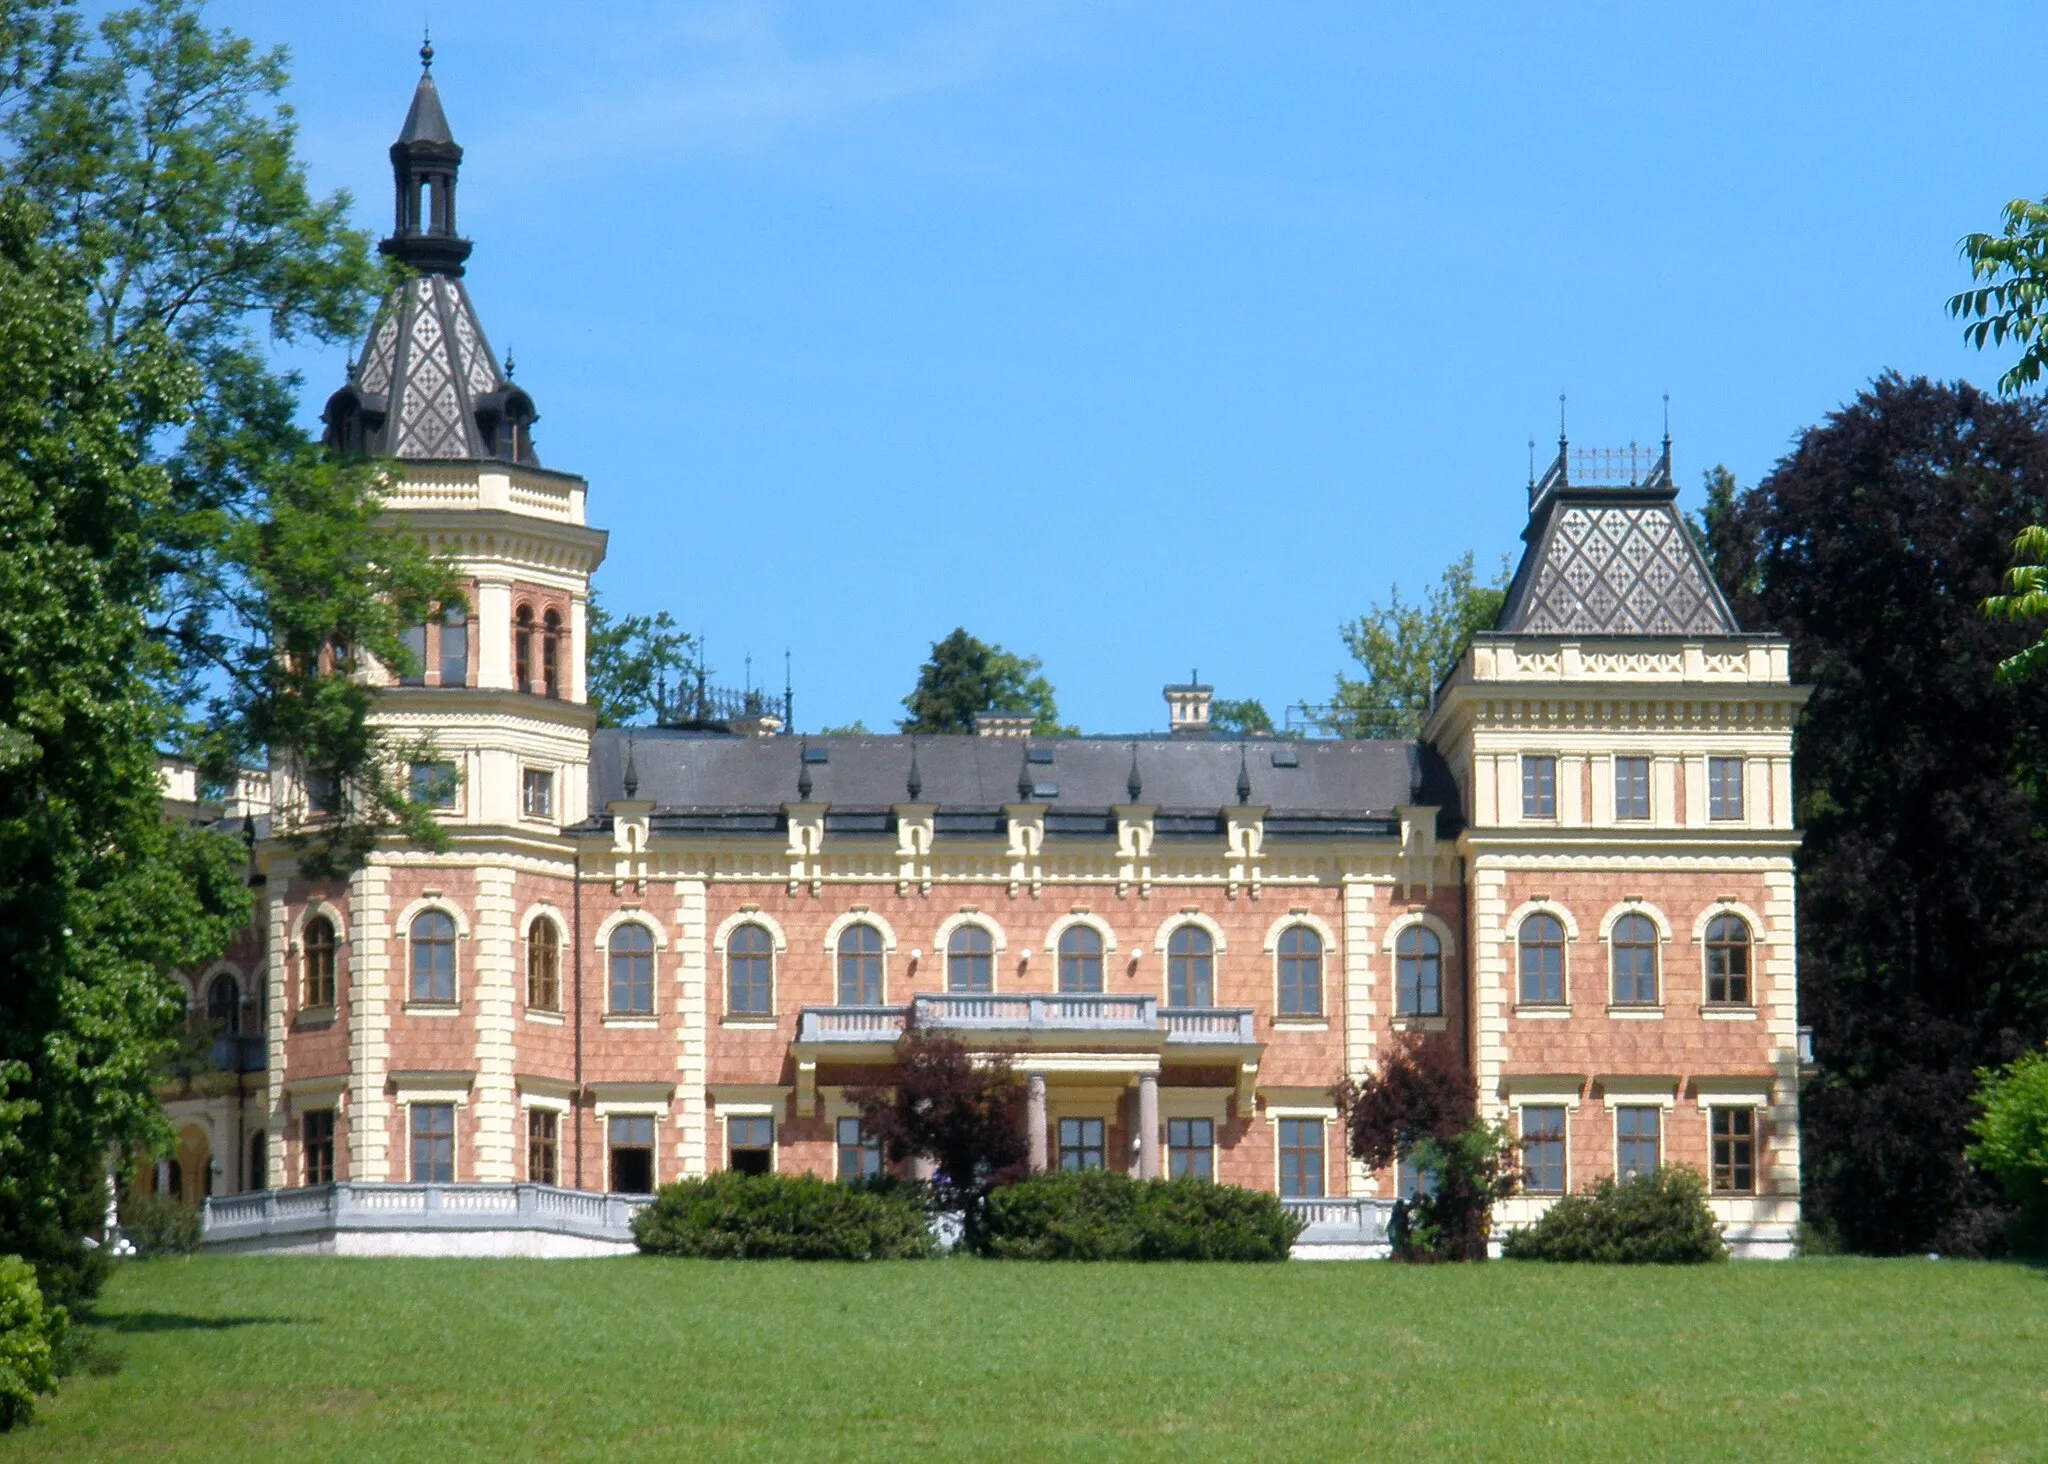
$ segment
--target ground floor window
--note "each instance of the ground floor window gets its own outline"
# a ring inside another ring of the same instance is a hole
[[[1755,1193],[1756,1111],[1748,1106],[1710,1109],[1712,1188],[1717,1193],[1746,1194]]]
[[[528,1114],[528,1177],[530,1182],[551,1185],[559,1184],[559,1114],[553,1110],[529,1109]]]
[[[1411,1202],[1423,1197],[1435,1195],[1437,1188],[1437,1176],[1435,1171],[1419,1168],[1404,1157],[1398,1162],[1396,1179],[1398,1199]]]
[[[267,1188],[266,1162],[267,1156],[266,1135],[260,1132],[251,1136],[248,1157],[248,1165],[245,1188],[251,1190],[262,1190]]]
[[[742,1173],[764,1175],[773,1171],[773,1120],[767,1117],[735,1117],[727,1119],[728,1168]]]
[[[1521,1109],[1522,1187],[1531,1193],[1563,1193],[1565,1186],[1565,1108],[1561,1106],[1532,1106]]]
[[[841,1117],[836,1123],[837,1177],[844,1182],[878,1176],[882,1170],[882,1154],[880,1142],[863,1131],[859,1117]]]
[[[1660,1109],[1653,1106],[1625,1106],[1617,1109],[1617,1176],[1624,1179],[1656,1171],[1660,1158]]]
[[[411,1177],[414,1183],[454,1183],[454,1106],[450,1104],[412,1104],[410,1109],[411,1159]]]
[[[1093,1118],[1064,1118],[1059,1121],[1059,1167],[1063,1170],[1090,1170],[1105,1168],[1105,1120]]]
[[[1213,1179],[1214,1123],[1208,1118],[1176,1118],[1168,1121],[1168,1177],[1192,1177],[1202,1179]]]
[[[331,1108],[305,1112],[302,1117],[302,1148],[305,1185],[327,1184],[334,1179],[334,1142],[335,1112]]]
[[[1280,1119],[1279,1124],[1279,1159],[1280,1193],[1284,1198],[1318,1198],[1324,1195],[1324,1153],[1323,1124],[1321,1119]]]
[[[653,1192],[655,1185],[655,1118],[650,1115],[616,1115],[608,1119],[608,1140],[610,1171],[610,1191],[617,1193],[645,1194]]]

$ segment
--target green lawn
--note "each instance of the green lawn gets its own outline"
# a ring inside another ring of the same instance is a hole
[[[585,1458],[1072,1459],[2036,1459],[2048,1457],[2048,1270],[1955,1262],[1823,1260],[1671,1271],[1513,1265],[1048,1266],[960,1261],[863,1266],[658,1261],[320,1261],[253,1258],[131,1263],[113,1278],[100,1307],[119,1372],[73,1377],[28,1430],[0,1438],[0,1460]]]

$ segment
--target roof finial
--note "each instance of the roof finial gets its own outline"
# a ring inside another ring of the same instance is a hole
[[[1560,424],[1558,465],[1560,486],[1568,485],[1568,466],[1567,462],[1568,442],[1566,430],[1566,394],[1561,390],[1559,397],[1560,410],[1559,415]]]
[[[918,762],[918,745],[914,737],[910,740],[911,750],[911,760],[906,785],[906,791],[911,802],[920,801],[923,787]]]
[[[1669,415],[1670,394],[1667,389],[1663,394],[1663,446],[1665,456],[1668,462],[1671,443],[1671,437]]]
[[[1032,799],[1034,787],[1030,769],[1029,742],[1028,736],[1024,741],[1024,747],[1017,787],[1020,802],[1028,802]]]
[[[431,43],[430,28],[423,22],[423,39],[419,54],[422,64],[423,72],[430,71],[435,53]]]
[[[1240,739],[1240,767],[1236,787],[1239,805],[1248,805],[1252,790],[1248,769],[1247,752],[1247,744]]]
[[[1529,473],[1528,480],[1529,488],[1533,490],[1535,483],[1534,465],[1535,461],[1535,441],[1533,435],[1528,441],[1529,465]]]
[[[807,739],[800,744],[800,774],[798,782],[799,801],[806,802],[810,801],[814,786],[810,770]]]
[[[515,371],[515,363],[513,353],[508,343],[507,353],[503,365],[504,373],[508,382],[513,378]]]
[[[639,781],[635,760],[635,740],[633,734],[629,732],[625,765],[622,778],[622,786],[628,801],[636,800],[639,785]]]
[[[1142,798],[1142,784],[1138,764],[1138,744],[1134,740],[1131,744],[1131,766],[1127,781],[1127,789],[1131,803],[1136,805]]]

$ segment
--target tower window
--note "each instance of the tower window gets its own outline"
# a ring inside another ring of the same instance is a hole
[[[534,616],[530,605],[520,605],[515,616],[514,651],[514,671],[517,689],[521,691],[533,691],[535,678],[533,660]]]
[[[1649,759],[1645,757],[1616,757],[1614,765],[1615,781],[1614,788],[1616,819],[1644,820],[1650,817],[1649,772]]]
[[[541,646],[542,662],[542,689],[545,696],[558,699],[561,694],[559,679],[559,654],[558,645],[561,635],[561,618],[555,610],[548,610],[544,616]]]
[[[1521,759],[1523,788],[1523,817],[1528,818],[1555,818],[1557,813],[1556,802],[1556,773],[1557,759],[1553,756],[1525,756]]]
[[[459,605],[443,607],[438,627],[439,645],[439,681],[442,686],[465,686],[468,681],[468,633],[466,611]]]

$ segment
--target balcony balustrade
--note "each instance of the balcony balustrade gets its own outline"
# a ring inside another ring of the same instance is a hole
[[[993,994],[944,993],[919,995],[903,1006],[806,1006],[800,1012],[797,1043],[819,1045],[893,1043],[913,1018],[917,1025],[954,1032],[998,1035],[1126,1036],[1144,1041],[1162,1039],[1166,1045],[1255,1045],[1253,1009],[1227,1007],[1161,1008],[1155,995],[1083,994]]]

